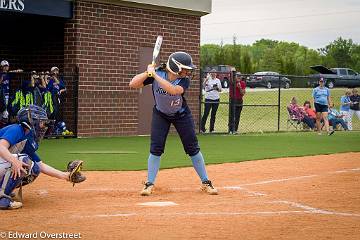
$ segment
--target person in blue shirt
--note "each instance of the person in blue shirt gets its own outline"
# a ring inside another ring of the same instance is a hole
[[[141,88],[148,84],[152,84],[152,89],[155,101],[155,105],[153,109],[151,131],[151,139],[150,152],[148,160],[148,178],[140,194],[146,196],[153,194],[155,180],[160,164],[160,158],[164,151],[166,139],[170,129],[170,125],[173,124],[179,135],[185,151],[190,157],[194,167],[202,182],[201,190],[211,195],[218,194],[217,189],[213,187],[212,182],[208,179],[203,156],[200,150],[195,130],[195,126],[191,112],[184,97],[185,91],[189,88],[190,82],[190,77],[195,66],[193,64],[191,56],[185,52],[175,52],[170,55],[166,65],[155,70],[154,65],[149,65],[146,72],[134,76],[129,85],[131,88]]]
[[[70,173],[60,171],[44,163],[36,152],[38,149],[40,140],[42,139],[47,129],[49,122],[45,110],[38,106],[34,105],[29,105],[28,107],[20,109],[17,115],[19,123],[13,124],[0,129],[0,210],[15,209],[22,207],[22,202],[18,202],[13,199],[14,195],[13,191],[15,188],[23,186],[32,182],[36,179],[41,172],[49,176],[68,181],[70,181]]]
[[[349,113],[350,109],[351,102],[350,97],[352,93],[351,89],[347,89],[344,96],[341,96],[340,102],[341,102],[340,110],[340,114],[343,115],[343,119],[345,123],[346,123],[349,130],[352,130],[352,120]]]
[[[348,127],[347,125],[343,119],[343,115],[338,112],[334,107],[334,105],[335,104],[331,103],[329,108],[329,112],[328,117],[330,125],[332,125],[334,130],[335,128],[336,130],[337,125],[340,124],[344,130],[348,131]]]
[[[0,88],[1,94],[0,94],[4,99],[0,100],[5,106],[5,111],[4,109],[1,115],[2,115],[2,119],[6,122],[8,121],[9,114],[7,110],[9,104],[10,90],[11,79],[13,78],[14,73],[24,72],[23,71],[22,69],[18,69],[9,71],[10,65],[8,61],[6,60],[2,60],[0,64],[1,65],[0,82]]]
[[[320,78],[319,82],[319,86],[313,89],[314,107],[315,105],[316,115],[316,124],[319,136],[321,133],[321,120],[323,120],[328,135],[332,135],[335,131],[330,131],[328,117],[328,107],[331,101],[330,100],[330,91],[326,86],[325,88],[325,83],[323,78]]]
[[[51,76],[49,79],[48,85],[48,89],[51,93],[55,95],[59,95],[59,96],[65,92],[66,90],[65,84],[62,78],[62,77],[59,76],[59,68],[55,67],[52,67],[51,70]]]

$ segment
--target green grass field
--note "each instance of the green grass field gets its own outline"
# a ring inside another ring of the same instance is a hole
[[[340,152],[355,152],[360,151],[360,132],[337,132],[332,136],[322,135],[320,136],[315,133],[305,132],[290,132],[288,133],[250,134],[236,135],[200,135],[198,136],[203,155],[207,164],[213,164],[229,162],[237,162],[269,158],[337,153]],[[149,152],[149,145],[150,137],[143,137],[90,138],[86,139],[48,139],[43,141],[39,150],[39,154],[44,162],[48,163],[52,166],[64,170],[68,161],[76,159],[80,159],[86,161],[85,166],[85,170],[141,170],[147,168],[147,159]],[[175,134],[168,137],[165,153],[162,158],[161,164],[161,168],[173,168],[178,167],[191,166],[191,161],[188,156],[184,153],[179,137]]]
[[[244,133],[249,132],[258,132],[259,130],[266,131],[278,131],[278,106],[244,106],[241,116],[240,128],[239,131]],[[280,131],[292,131],[296,130],[295,128],[287,125],[288,113],[286,108],[293,96],[297,97],[299,105],[303,105],[304,101],[308,100],[312,101],[312,89],[299,88],[297,89],[282,89],[280,97]],[[278,105],[278,93],[277,89],[273,89],[270,91],[264,91],[264,88],[256,88],[257,92],[248,88],[244,100],[244,105]],[[228,93],[226,92],[221,94],[221,103],[216,116],[215,131],[220,132],[227,132],[228,130]],[[331,90],[331,97],[337,109],[339,109],[341,96],[344,95],[345,89],[341,88]],[[360,122],[354,115],[353,120],[353,130],[360,130]],[[210,115],[207,122],[206,129],[209,129]],[[204,107],[202,105],[202,112]]]

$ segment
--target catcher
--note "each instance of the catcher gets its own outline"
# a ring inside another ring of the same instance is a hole
[[[86,179],[80,172],[83,162],[78,160],[70,162],[67,168],[67,172],[60,171],[42,162],[36,152],[38,148],[40,140],[44,137],[46,131],[49,123],[47,116],[46,111],[40,107],[35,105],[31,105],[27,107],[20,109],[17,115],[19,123],[10,125],[0,129],[0,209],[17,209],[22,207],[22,186],[26,185],[34,181],[41,172],[49,176],[68,181],[74,184],[82,182]],[[13,197],[17,196],[13,192],[15,188],[19,188],[18,197],[21,201],[15,201]]]

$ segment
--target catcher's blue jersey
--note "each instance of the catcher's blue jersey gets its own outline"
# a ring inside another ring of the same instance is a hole
[[[24,128],[20,125],[22,124],[13,124],[0,129],[0,139],[4,139],[9,142],[10,146],[9,151],[14,154],[21,153],[27,154],[33,161],[37,162],[41,161],[40,157],[36,154],[36,150],[37,151],[39,146],[34,137],[34,133],[31,129],[28,133],[25,133]]]
[[[190,82],[188,78],[179,78],[173,81],[169,81],[171,84],[176,85],[183,87],[184,91],[183,95],[172,95],[166,92],[153,77],[149,77],[144,81],[144,85],[152,84],[152,88],[155,101],[155,106],[157,110],[167,115],[172,116],[177,113],[182,112],[187,108],[187,104],[185,98],[183,97],[186,89],[188,89]],[[166,80],[168,80],[168,76],[167,72],[161,69],[157,69],[156,72],[159,76]]]

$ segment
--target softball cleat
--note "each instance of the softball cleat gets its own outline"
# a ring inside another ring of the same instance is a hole
[[[209,194],[210,195],[218,195],[218,193],[217,189],[213,187],[212,182],[209,180],[202,182],[201,191],[203,191]]]
[[[144,187],[142,191],[141,190],[141,195],[144,196],[149,196],[153,193],[154,189],[154,184],[149,182],[145,182],[147,183],[144,183]]]
[[[20,202],[10,200],[9,198],[3,197],[4,198],[0,198],[0,209],[3,210],[12,210],[21,208],[23,204]]]

